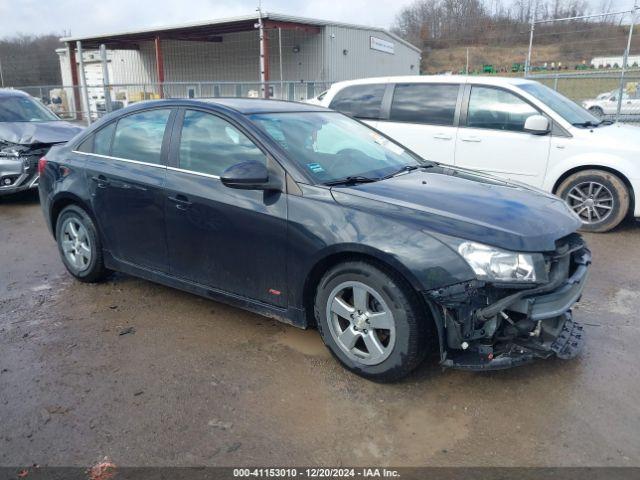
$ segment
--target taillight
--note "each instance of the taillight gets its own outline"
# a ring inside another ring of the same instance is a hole
[[[38,164],[38,174],[41,175],[42,175],[45,169],[47,164],[47,160],[46,157],[43,157],[39,159]]]

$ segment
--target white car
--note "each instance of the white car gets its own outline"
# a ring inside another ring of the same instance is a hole
[[[586,231],[604,232],[614,228],[631,212],[636,217],[640,217],[640,202],[635,202],[635,194],[640,191],[640,127],[602,121],[572,101],[540,83],[525,79],[470,76],[400,76],[341,82],[333,85],[314,102],[358,118],[396,140],[426,159],[475,170],[540,188],[561,196],[581,218]]]
[[[596,116],[600,118],[604,116],[617,115],[617,110],[619,89],[605,94],[599,95],[596,99],[586,100],[582,101],[582,106],[587,109]],[[640,91],[636,89],[637,90],[629,92],[627,91],[623,92],[620,115],[636,115],[640,116]]]

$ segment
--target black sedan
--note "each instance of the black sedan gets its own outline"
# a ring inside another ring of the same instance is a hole
[[[214,101],[168,100],[138,104],[105,117],[67,145],[53,148],[39,163],[41,204],[67,270],[80,281],[96,282],[114,269],[232,304],[305,328],[315,326],[332,353],[350,370],[378,382],[402,378],[419,364],[432,345],[439,349],[441,365],[475,370],[504,368],[555,355],[565,359],[575,356],[582,346],[582,327],[572,319],[571,308],[583,291],[591,256],[577,231],[581,222],[562,201],[546,193],[426,161],[372,128],[339,113],[319,107],[288,102],[242,99],[219,99]]]

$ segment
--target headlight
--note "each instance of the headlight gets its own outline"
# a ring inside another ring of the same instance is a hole
[[[541,254],[535,254],[512,252],[500,249],[479,243],[467,241],[462,241],[457,247],[458,252],[474,271],[479,279],[494,281],[511,282],[536,282],[542,280],[537,272],[544,261]]]
[[[23,148],[17,145],[8,144],[4,144],[0,146],[0,157],[18,157],[22,152]]]

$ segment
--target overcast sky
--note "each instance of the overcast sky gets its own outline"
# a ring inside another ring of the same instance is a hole
[[[148,27],[161,26],[233,16],[252,14],[258,5],[257,0],[0,0],[0,37],[12,36],[18,33],[35,34],[69,32],[75,36],[103,33]],[[348,22],[376,26],[389,27],[400,8],[414,0],[307,0],[303,1],[289,0],[263,0],[263,10],[300,16]]]
[[[20,33],[28,34],[67,33],[78,36],[166,25],[251,14],[256,10],[257,0],[0,0],[0,39]],[[391,25],[396,14],[403,6],[410,4],[412,0],[263,0],[263,10],[300,16],[362,24],[387,28]],[[610,1],[616,11],[630,8],[635,0],[588,0],[594,10],[599,10],[604,1]]]

